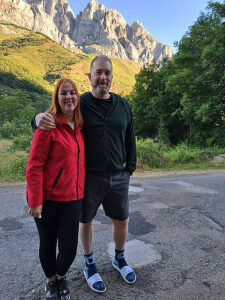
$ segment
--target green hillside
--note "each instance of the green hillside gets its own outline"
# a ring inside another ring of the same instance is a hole
[[[50,106],[52,93],[56,82],[59,78],[64,77],[70,78],[76,82],[80,94],[91,89],[87,74],[89,70],[90,63],[95,55],[87,55],[83,53],[78,49],[73,52],[69,51],[42,34],[31,31],[15,25],[0,22],[0,179],[9,180],[24,179],[29,148],[33,134],[30,124],[30,120],[36,113],[45,111]],[[112,59],[114,72],[114,77],[111,90],[125,95],[130,93],[135,83],[135,74],[142,68],[139,64],[129,61],[125,61],[118,59]]]
[[[48,92],[52,92],[55,81],[62,77],[69,77],[77,83],[80,94],[81,93],[90,89],[89,81],[87,75],[93,55],[87,55],[77,50],[75,54],[64,48],[45,36],[23,28],[10,24],[0,22],[0,84],[10,88],[26,88],[27,85],[32,85],[34,90],[39,91],[43,89]],[[131,61],[126,61],[119,59],[113,59],[114,73],[114,78],[112,86],[112,91],[126,93],[130,92],[135,82],[135,75],[140,69],[140,65]]]
[[[70,78],[76,82],[80,94],[86,91],[90,90],[90,83],[87,74],[89,70],[90,63],[95,55],[87,55],[83,53],[78,49],[72,52],[56,43],[42,34],[11,24],[0,22],[0,124],[0,137],[7,138],[12,138],[22,134],[28,136],[32,136],[30,125],[30,120],[34,114],[45,111],[50,106],[52,93],[56,82],[59,78],[64,77]],[[135,83],[135,74],[142,68],[139,64],[129,61],[124,61],[120,59],[113,59],[114,77],[111,90],[118,93],[125,95],[130,93]]]

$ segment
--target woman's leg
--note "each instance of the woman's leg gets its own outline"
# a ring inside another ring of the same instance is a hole
[[[56,274],[58,281],[57,280],[58,286],[58,291],[59,299],[70,299],[70,292],[67,281],[65,276],[74,259],[76,255],[77,246],[78,242],[78,235],[80,214],[81,204],[81,199],[76,201],[72,201],[68,202],[60,203],[59,219],[58,228],[58,244],[59,252],[57,258]]]
[[[57,209],[58,203],[51,201],[44,201],[42,215],[41,219],[35,218],[35,220],[39,234],[40,240],[39,255],[41,264],[44,272],[49,282],[50,281],[56,281],[56,255],[57,233]]]
[[[59,279],[65,276],[73,261],[76,255],[78,240],[79,223],[81,206],[81,200],[75,200],[77,201],[61,202],[59,210],[58,229],[57,235],[58,239],[58,246],[59,250],[56,263],[56,268],[57,278]]]

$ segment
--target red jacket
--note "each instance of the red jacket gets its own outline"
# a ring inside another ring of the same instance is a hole
[[[43,199],[47,200],[60,201],[71,201],[83,198],[84,194],[84,182],[85,178],[84,159],[84,145],[82,133],[80,128],[75,128],[74,131],[66,121],[60,116],[61,124],[57,124],[56,129],[47,131],[47,130],[36,129],[34,135],[27,165],[26,174],[27,186],[26,191],[29,207],[33,207],[43,204]]]

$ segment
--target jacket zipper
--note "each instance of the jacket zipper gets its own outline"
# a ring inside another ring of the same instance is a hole
[[[78,199],[78,187],[79,173],[79,157],[80,149],[79,145],[75,132],[74,133],[75,139],[77,144],[78,150],[77,165],[77,201]]]
[[[52,187],[52,201],[53,199],[53,191],[61,176],[63,171],[63,168],[61,168],[54,181]]]

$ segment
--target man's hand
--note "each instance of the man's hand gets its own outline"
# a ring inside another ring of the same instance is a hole
[[[39,113],[41,114],[37,114],[35,118],[36,124],[37,127],[44,130],[48,130],[55,129],[56,127],[55,121],[52,115],[48,113]]]
[[[32,217],[39,218],[41,217],[42,207],[42,205],[40,205],[38,206],[29,208],[29,211],[28,212]]]

